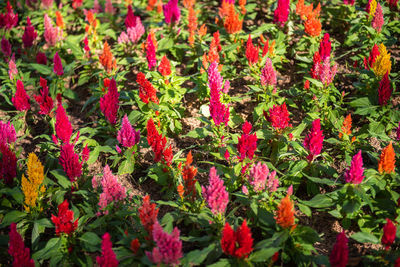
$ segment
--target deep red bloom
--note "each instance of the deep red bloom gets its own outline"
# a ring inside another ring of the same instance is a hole
[[[259,58],[259,48],[254,46],[252,42],[252,39],[250,33],[246,44],[246,58],[248,59],[249,65],[252,65],[258,62]]]
[[[30,253],[30,249],[26,247],[25,246],[24,242],[21,236],[17,231],[16,227],[16,223],[12,223],[10,226],[9,239],[9,246],[8,251],[9,255],[13,257],[13,262],[12,266],[15,267],[33,267],[36,265],[35,264],[32,258],[31,260]]]
[[[159,103],[159,99],[158,99],[156,94],[157,92],[156,90],[151,83],[146,79],[144,74],[141,72],[139,72],[137,76],[137,83],[140,85],[139,90],[139,96],[142,101],[147,104],[151,101],[154,103],[158,104]]]
[[[53,71],[56,75],[60,76],[64,74],[62,63],[60,58],[58,54],[58,52],[56,52],[53,59],[54,67],[53,66]]]
[[[0,180],[2,180],[8,185],[12,184],[13,180],[16,176],[17,161],[14,151],[13,153],[7,145],[7,144],[0,142]]]
[[[47,63],[47,58],[45,54],[45,53],[38,51],[37,55],[36,56],[36,63],[39,64],[46,65]]]
[[[320,71],[320,70],[322,67],[321,61],[321,57],[318,51],[314,53],[313,60],[313,65],[311,71],[311,77],[314,79],[318,79]]]
[[[42,88],[40,91],[41,95],[35,95],[34,97],[36,101],[40,106],[40,109],[39,114],[46,115],[50,114],[50,113],[53,108],[53,100],[49,95],[49,89],[47,85],[47,80],[46,80],[41,77],[40,78],[40,85]]]
[[[370,69],[375,61],[376,61],[376,58],[380,55],[379,46],[376,44],[375,43],[372,49],[368,58],[368,62],[365,58],[365,61],[364,59],[365,69]]]
[[[104,96],[100,98],[100,108],[103,113],[110,123],[114,125],[117,121],[117,115],[119,107],[119,94],[117,88],[116,82],[114,78],[112,78],[110,82],[110,87],[109,85],[108,91]]]
[[[3,36],[1,42],[1,47],[2,53],[6,56],[4,57],[9,58],[11,55],[12,50],[11,49],[12,47],[10,42]]]
[[[246,156],[250,159],[252,159],[257,148],[257,138],[256,133],[252,134],[248,134],[251,130],[252,125],[248,122],[244,124],[242,130],[243,128],[244,134],[243,133],[241,137],[238,138],[238,144],[237,148],[240,155],[241,156],[238,156],[239,160],[242,161],[246,158]]]
[[[164,162],[167,166],[171,166],[173,157],[173,153],[171,145],[163,151],[163,156]]]
[[[136,27],[136,16],[135,16],[131,5],[129,5],[128,8],[127,15],[125,19],[125,24],[126,28],[135,27]]]
[[[222,233],[221,244],[222,249],[225,254],[238,258],[247,258],[253,249],[253,240],[250,228],[248,228],[246,220],[244,220],[241,226],[235,231],[232,228],[228,223],[226,223]]]
[[[16,92],[14,97],[12,97],[12,103],[13,103],[15,108],[19,111],[25,111],[30,109],[29,97],[24,89],[24,86],[21,80],[17,80],[16,87],[17,87]]]
[[[147,195],[143,198],[142,206],[138,209],[141,222],[143,226],[146,230],[148,233],[150,237],[151,240],[152,238],[153,226],[156,221],[157,223],[157,217],[159,209],[157,208],[155,203],[150,203],[150,197],[151,196]]]
[[[70,122],[68,119],[66,112],[61,103],[59,103],[58,106],[56,113],[56,116],[55,129],[57,137],[65,143],[69,143],[72,133],[73,130]]]
[[[154,158],[154,162],[158,162],[161,161],[165,147],[166,147],[166,141],[167,143],[166,137],[163,137],[162,134],[159,134],[155,126],[154,122],[152,118],[150,118],[147,123],[147,139],[150,146],[151,146],[153,151],[155,155]]]
[[[74,212],[71,210],[69,210],[69,204],[67,200],[66,199],[59,205],[58,206],[58,214],[57,218],[56,216],[52,214],[51,221],[55,224],[56,230],[56,234],[59,235],[62,233],[69,235],[77,229],[78,225],[78,219],[74,220],[73,222],[74,216]]]
[[[37,33],[32,25],[29,17],[27,17],[27,26],[25,26],[25,30],[23,35],[22,38],[23,43],[25,48],[31,47],[32,46],[34,41],[37,37]]]
[[[117,267],[119,263],[114,252],[113,253],[112,246],[111,237],[109,233],[105,233],[102,238],[102,242],[101,246],[102,250],[101,256],[96,257],[97,264],[101,267]]]
[[[267,121],[269,121],[277,132],[280,132],[285,129],[292,126],[289,122],[290,121],[289,114],[288,110],[287,109],[286,103],[281,104],[283,105],[274,105],[272,109],[271,107],[269,110],[269,114],[264,111],[264,115]]]
[[[349,253],[348,246],[348,240],[344,232],[338,234],[336,238],[336,242],[333,247],[330,256],[329,260],[332,267],[344,267],[347,265],[348,259],[348,251]]]
[[[385,245],[386,250],[389,250],[391,245],[392,245],[396,237],[396,227],[391,220],[387,218],[386,221],[388,222],[384,225],[383,230],[383,235],[381,241],[382,244]]]
[[[313,121],[311,130],[309,134],[305,137],[303,144],[305,148],[309,150],[309,154],[307,158],[310,162],[314,160],[316,156],[318,156],[321,152],[323,144],[324,136],[321,129],[320,119],[317,119]]]
[[[86,162],[89,158],[90,154],[90,148],[89,150],[87,143],[86,146],[82,149],[81,156],[82,162]]]
[[[394,267],[400,267],[400,257],[396,259],[398,260],[395,261],[395,263]]]
[[[382,106],[387,104],[390,98],[392,93],[392,89],[390,81],[388,75],[388,71],[383,77],[379,84],[378,94],[379,98],[379,104]]]
[[[73,144],[72,144],[67,143],[62,146],[60,155],[59,160],[60,165],[63,167],[65,173],[66,173],[70,180],[72,182],[76,181],[76,178],[80,177],[82,174],[82,164],[79,160],[79,155],[74,152],[74,148]]]
[[[0,28],[4,28],[7,30],[9,30],[16,26],[18,22],[18,14],[16,13],[14,14],[13,8],[11,5],[9,1],[7,1],[6,12],[7,13],[0,14]]]
[[[130,244],[130,248],[134,255],[135,254],[138,252],[138,251],[140,247],[140,243],[138,239],[136,238],[132,240]]]
[[[330,57],[331,50],[331,46],[330,37],[329,33],[325,33],[324,37],[323,38],[320,43],[319,52],[320,55],[322,60],[323,60],[328,57]]]
[[[166,56],[165,54],[162,59],[158,68],[158,71],[165,77],[170,75],[171,73],[171,67],[170,62]]]

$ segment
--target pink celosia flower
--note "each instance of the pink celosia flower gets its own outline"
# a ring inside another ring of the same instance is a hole
[[[100,13],[102,10],[102,8],[98,1],[99,0],[94,0],[93,7],[90,11],[93,13]]]
[[[112,246],[111,237],[109,233],[105,233],[102,237],[102,242],[101,247],[102,251],[101,256],[97,256],[96,259],[97,264],[101,267],[117,267],[119,263],[114,252],[113,253]]]
[[[156,49],[150,34],[149,34],[147,38],[146,51],[146,56],[149,70],[150,70],[154,67],[157,66],[156,53]]]
[[[319,55],[320,55],[322,60],[326,60],[325,59],[330,57],[331,51],[331,46],[330,37],[329,33],[325,33],[323,38],[320,43],[319,51]]]
[[[65,143],[69,143],[73,131],[72,126],[67,116],[66,112],[61,103],[59,103],[58,106],[56,113],[56,116],[55,129],[57,137]]]
[[[293,193],[293,185],[290,185],[287,190],[287,195],[291,196]]]
[[[92,181],[91,179],[93,189],[97,189],[99,185],[97,179],[97,177],[95,176],[93,176]]]
[[[64,74],[62,63],[60,58],[58,54],[58,52],[56,52],[53,59],[54,67],[53,66],[53,71],[56,75],[60,76]]]
[[[396,130],[396,135],[398,142],[400,139],[400,122],[399,120],[398,127]]]
[[[346,267],[348,260],[348,251],[349,253],[348,246],[348,240],[344,232],[344,231],[340,233],[339,233],[336,238],[336,242],[333,247],[330,256],[329,260],[332,267]]]
[[[82,6],[83,2],[83,0],[73,0],[72,5],[73,9],[76,9]]]
[[[210,90],[210,105],[209,107],[211,116],[214,122],[217,126],[223,123],[227,125],[229,118],[229,107],[222,104],[220,100],[220,92],[222,89],[222,83],[223,81],[221,76],[218,71],[218,63],[212,62],[208,70],[208,83]]]
[[[12,50],[11,49],[12,47],[10,42],[3,36],[1,42],[1,47],[2,53],[6,56],[4,57],[9,58],[11,55]]]
[[[216,62],[214,62],[210,64],[210,65],[207,72],[208,74],[208,85],[210,89],[210,91],[215,91],[219,92],[223,89],[222,88],[223,79],[218,70],[218,63]]]
[[[43,6],[47,9],[51,7],[53,4],[53,0],[42,0],[41,2]]]
[[[205,187],[202,186],[202,190],[203,196],[212,212],[215,215],[219,214],[224,215],[227,205],[229,201],[229,194],[226,190],[224,185],[224,181],[217,176],[217,171],[215,167],[211,167],[209,175],[209,186]]]
[[[180,19],[181,12],[178,6],[178,0],[170,0],[167,4],[163,5],[163,11],[165,18],[165,22],[168,24],[174,23],[178,23]]]
[[[262,69],[260,79],[261,77],[261,84],[264,86],[268,85],[275,86],[277,82],[276,71],[274,70],[272,62],[270,58],[267,58],[265,64],[264,68]]]
[[[279,133],[286,129],[287,128],[293,126],[288,122],[290,121],[289,114],[288,110],[287,109],[286,103],[281,104],[283,105],[274,105],[272,106],[274,107],[269,109],[269,114],[264,111],[264,115],[267,121],[269,121],[274,129]]]
[[[53,100],[49,95],[49,89],[47,85],[47,81],[41,77],[40,78],[40,85],[43,89],[40,90],[41,95],[35,95],[34,97],[37,102],[40,106],[40,109],[39,114],[45,115],[49,115],[51,111],[53,108]]]
[[[47,63],[47,58],[45,54],[45,53],[39,51],[36,56],[36,62],[39,64],[46,65]]]
[[[132,126],[126,114],[125,114],[122,120],[122,123],[121,128],[118,132],[117,139],[120,144],[125,147],[131,147],[135,145],[139,142],[140,138],[140,131],[136,131]]]
[[[71,182],[75,182],[77,177],[78,179],[82,174],[82,164],[79,160],[79,155],[74,152],[74,148],[73,144],[72,144],[67,143],[62,146],[59,159],[59,162],[62,167],[69,178]]]
[[[101,181],[102,188],[103,192],[100,195],[99,202],[98,204],[100,209],[104,210],[111,203],[122,201],[126,198],[126,189],[123,185],[119,183],[117,177],[112,174],[110,167],[106,165],[103,170],[104,175]]]
[[[121,149],[117,144],[116,147],[115,147],[118,154],[119,154],[123,151]]]
[[[130,43],[130,40],[126,32],[122,31],[119,37],[118,38],[118,44],[129,43]]]
[[[27,26],[25,26],[25,30],[23,35],[22,38],[23,43],[25,48],[31,47],[32,46],[34,41],[37,37],[37,33],[32,25],[29,17],[27,17]]]
[[[15,142],[16,140],[16,134],[14,126],[10,122],[4,123],[1,120],[0,123],[0,143],[6,144],[10,144]]]
[[[230,153],[229,152],[227,148],[224,154],[224,158],[229,162],[230,157]]]
[[[244,185],[243,184],[242,189],[243,194],[248,195],[249,193],[248,188]]]
[[[344,4],[349,5],[354,5],[355,1],[356,0],[343,0]]]
[[[328,85],[332,82],[336,74],[337,70],[337,64],[335,64],[331,67],[329,56],[323,60],[323,63],[320,69],[319,75],[319,79],[323,84],[327,86]]]
[[[379,104],[382,106],[387,104],[390,98],[392,93],[392,89],[390,81],[388,75],[388,71],[383,77],[379,84],[378,94],[379,98]]]
[[[32,258],[31,260],[30,253],[30,249],[26,247],[25,246],[24,242],[20,234],[17,232],[16,223],[12,223],[10,226],[9,239],[9,246],[8,251],[9,255],[13,257],[13,262],[12,266],[15,267],[33,267],[36,265],[35,264]]]
[[[10,59],[9,64],[9,76],[10,80],[14,80],[15,76],[18,74],[18,70],[16,65],[14,61],[14,54],[13,57]]]
[[[278,0],[278,4],[276,9],[274,12],[274,23],[280,26],[281,27],[283,27],[288,19],[290,8],[290,0]]]
[[[55,46],[58,41],[61,40],[62,34],[62,30],[57,27],[53,27],[53,23],[50,17],[46,14],[44,16],[44,26],[45,32],[44,30],[44,35],[46,42],[49,46]]]
[[[180,239],[180,232],[177,227],[174,228],[171,234],[169,234],[163,230],[158,221],[153,225],[153,232],[152,230],[153,239],[157,246],[153,248],[152,252],[146,252],[146,254],[150,260],[154,263],[159,265],[164,264],[169,266],[173,265],[174,266],[179,265],[179,259],[183,257],[182,250],[182,242]]]
[[[381,241],[382,244],[385,245],[385,249],[388,250],[389,250],[391,245],[393,244],[396,237],[396,233],[397,229],[396,227],[391,220],[387,218],[386,221],[387,221],[383,228],[383,235]]]
[[[374,15],[373,19],[371,23],[371,26],[378,32],[380,32],[384,23],[384,19],[383,12],[382,8],[379,2],[377,4],[376,11]]]
[[[145,29],[139,17],[135,17],[136,23],[135,21],[135,26],[127,28],[127,30],[126,32],[122,32],[118,39],[118,43],[137,43],[143,34],[145,33]]]
[[[115,9],[112,4],[112,0],[106,0],[105,7],[105,12],[109,14],[115,14]]]
[[[350,168],[348,168],[344,176],[346,183],[359,184],[362,182],[365,176],[363,174],[364,171],[361,151],[360,149],[359,152],[353,156]]]
[[[227,79],[224,84],[224,86],[222,90],[223,93],[228,94],[230,87],[230,83]]]
[[[90,154],[90,148],[89,150],[87,143],[86,146],[82,149],[81,156],[82,162],[87,162],[89,158]]]
[[[14,14],[13,8],[11,5],[9,1],[7,1],[6,12],[7,13],[0,14],[0,28],[4,28],[7,30],[9,30],[16,26],[18,22],[18,14],[16,13]]]
[[[320,119],[317,119],[312,122],[312,127],[310,132],[305,138],[303,144],[305,148],[309,150],[309,154],[306,158],[311,162],[321,153],[324,137],[322,133],[320,122]]]
[[[117,88],[116,82],[114,78],[112,78],[110,82],[110,86],[109,86],[107,94],[100,98],[100,109],[111,124],[115,124],[116,123],[117,115],[119,107],[119,94]]]
[[[29,97],[24,89],[24,86],[21,80],[17,80],[16,86],[17,86],[16,92],[14,97],[12,97],[12,103],[13,103],[15,108],[19,111],[26,111],[30,109]]]
[[[250,123],[247,122],[246,121],[242,127],[243,132],[242,136],[238,138],[238,143],[237,148],[240,155],[241,156],[238,156],[239,160],[242,161],[247,157],[250,159],[252,159],[257,148],[257,138],[256,133],[252,134],[250,134],[250,133],[252,126]]]
[[[253,166],[250,171],[249,182],[253,187],[254,191],[259,192],[264,190],[266,185],[267,185],[268,191],[271,192],[275,192],[277,189],[279,182],[279,181],[276,177],[275,179],[276,173],[275,171],[271,172],[271,174],[267,165],[260,162],[259,162]]]

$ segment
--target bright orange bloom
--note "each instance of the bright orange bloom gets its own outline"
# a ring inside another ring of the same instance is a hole
[[[317,19],[318,17],[319,19],[321,9],[321,5],[322,4],[318,3],[317,7],[308,14],[307,17],[313,17]],[[312,8],[312,5],[311,6]]]
[[[350,135],[351,135],[352,131],[351,132],[352,122],[351,114],[348,114],[345,119],[342,126],[341,131],[339,134],[339,138],[342,138],[343,136],[343,134]]]
[[[197,13],[194,9],[193,5],[188,8],[188,26],[189,36],[188,40],[191,47],[192,46],[194,45],[195,37],[196,30],[198,25],[197,18]],[[193,1],[194,3],[194,0]]]
[[[190,151],[187,156],[186,162],[184,167],[183,168],[182,175],[184,182],[184,195],[186,196],[191,195],[192,201],[196,196],[196,190],[195,185],[197,181],[197,180],[193,178],[197,175],[197,170],[194,166],[190,166],[193,160],[192,156],[191,151]]]
[[[146,8],[146,10],[150,11],[153,10],[157,2],[157,0],[148,0],[148,4]]]
[[[62,15],[59,11],[57,11],[55,12],[56,18],[56,24],[59,28],[64,29],[65,27],[65,26]]]
[[[238,32],[242,30],[243,19],[241,20],[239,20],[239,15],[235,10],[234,4],[230,4],[229,7],[229,11],[227,16],[224,21],[224,26],[226,30],[229,34],[233,34]]]
[[[113,58],[110,47],[107,42],[104,43],[103,52],[99,57],[100,62],[106,71],[109,73],[114,69],[116,68],[116,59]]]
[[[200,39],[207,34],[207,26],[206,28],[205,24],[202,24],[198,30],[197,33]]]
[[[180,183],[177,187],[177,191],[180,197],[183,198],[185,190],[184,191],[184,186],[181,184]]]
[[[195,0],[183,0],[183,6],[188,9],[191,7],[193,7],[195,4]]]
[[[304,4],[304,0],[299,0],[297,4],[296,5],[296,14],[300,16],[302,20],[306,20],[306,19],[312,11],[313,9],[313,4],[311,4],[307,6]]]
[[[281,202],[278,207],[275,218],[277,224],[281,226],[283,228],[290,228],[294,229],[296,227],[295,222],[295,218],[294,213],[295,213],[294,209],[294,205],[291,201],[288,194],[287,196],[281,200]]]
[[[221,4],[221,7],[219,9],[219,15],[223,20],[229,13],[230,6],[232,6],[235,4],[230,4],[228,1],[224,0],[223,0]]]
[[[239,6],[241,10],[241,14],[244,15],[246,14],[246,10],[245,6],[246,4],[246,0],[239,0]]]
[[[380,160],[378,165],[378,169],[379,173],[383,174],[384,172],[389,174],[395,171],[395,152],[392,145],[392,142],[390,142],[388,146],[385,147],[382,151],[380,156]]]
[[[262,52],[262,57],[263,57],[268,54],[270,57],[274,55],[274,50],[275,42],[277,41],[273,40],[271,43],[271,45],[269,45],[269,39],[267,39],[264,43],[263,39],[262,34],[260,39],[262,39],[261,42],[265,44],[264,45]]]
[[[320,20],[312,16],[311,16],[309,17],[308,17],[304,24],[305,30],[305,32],[309,35],[313,37],[319,36],[321,32],[322,28],[322,26]]]
[[[162,5],[163,7],[163,3],[162,0],[158,0],[157,3],[157,13],[161,14],[163,12]]]

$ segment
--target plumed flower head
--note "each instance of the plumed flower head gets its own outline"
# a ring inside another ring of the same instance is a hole
[[[49,95],[49,89],[47,85],[47,81],[41,77],[40,78],[40,85],[42,88],[40,91],[41,94],[39,95],[35,95],[34,97],[36,101],[40,106],[40,109],[39,114],[45,115],[49,115],[53,108],[53,100]]]
[[[254,191],[259,192],[263,191],[267,186],[268,192],[272,192],[276,191],[279,183],[279,181],[276,177],[276,173],[275,171],[271,172],[270,171],[267,165],[260,162],[256,164],[250,169],[249,182],[253,187]]]
[[[241,226],[235,231],[232,228],[227,222],[223,229],[221,240],[221,246],[224,253],[228,255],[232,256],[236,258],[247,258],[253,249],[253,240],[250,228],[247,225],[246,219],[244,220]]]
[[[314,160],[316,156],[317,156],[321,153],[324,137],[322,133],[320,121],[320,119],[317,119],[313,121],[311,130],[304,140],[303,144],[305,148],[309,150],[309,154],[307,158],[310,162]]]
[[[238,138],[238,143],[237,148],[240,155],[238,157],[240,161],[242,161],[247,157],[250,159],[252,159],[257,148],[257,137],[256,133],[252,134],[250,134],[251,128],[252,130],[252,126],[249,122],[245,122],[242,128],[244,133],[243,133],[241,137]]]
[[[278,0],[278,4],[276,9],[274,12],[274,23],[281,27],[284,27],[285,24],[288,19],[290,8],[290,0]]]
[[[67,116],[66,112],[61,103],[59,103],[58,106],[56,113],[56,118],[55,129],[57,137],[63,141],[65,143],[69,143],[73,131],[72,126]]]
[[[294,205],[290,199],[288,194],[286,197],[282,199],[278,207],[275,218],[277,224],[281,226],[283,228],[292,228],[296,226],[295,223],[295,218],[294,213],[295,213],[294,209]]]
[[[114,252],[113,253],[112,246],[111,237],[109,233],[107,231],[102,237],[101,250],[102,248],[101,256],[97,256],[96,259],[97,264],[101,267],[117,267],[119,263]]]
[[[27,25],[25,26],[25,30],[23,35],[22,38],[23,43],[25,48],[28,48],[32,46],[34,41],[37,37],[37,33],[32,25],[29,17],[27,17]]]
[[[126,188],[120,183],[118,181],[117,177],[112,174],[110,167],[106,165],[103,170],[104,175],[101,181],[102,188],[103,192],[100,195],[99,201],[98,206],[99,204],[100,209],[104,210],[110,203],[114,203],[122,201],[126,198]]]
[[[30,249],[26,247],[25,246],[24,242],[20,234],[17,232],[16,223],[12,223],[10,226],[9,238],[9,242],[8,244],[9,246],[8,251],[9,255],[13,258],[13,262],[12,266],[35,267],[35,263],[33,259],[31,259],[30,254]]]
[[[265,64],[264,68],[262,69],[260,79],[261,77],[261,84],[264,86],[268,85],[275,86],[277,82],[277,79],[276,72],[273,66],[272,62],[270,58],[267,58]]]
[[[305,20],[304,27],[305,31],[309,36],[316,37],[320,35],[322,29],[322,25],[320,19],[313,16],[309,16],[306,21]]]
[[[329,258],[330,263],[332,267],[346,267],[348,260],[348,251],[349,253],[348,244],[348,240],[344,232],[342,232],[338,234],[336,238],[336,242],[333,247]]]
[[[257,63],[259,59],[259,48],[253,45],[251,36],[250,33],[246,44],[246,57],[249,63],[249,65],[252,65]]]
[[[273,128],[279,133],[283,131],[285,129],[292,126],[289,122],[290,121],[289,114],[288,110],[287,109],[286,103],[281,104],[283,105],[275,105],[271,108],[269,110],[269,114],[264,111],[264,115],[266,119],[270,122]]]
[[[49,46],[55,46],[57,42],[61,40],[62,36],[62,30],[57,27],[54,27],[51,19],[46,13],[44,16],[44,35],[46,42]]]
[[[393,244],[396,237],[396,227],[391,220],[387,218],[386,221],[387,221],[383,228],[383,235],[381,241],[382,244],[385,245],[386,250],[390,249],[390,246]]]
[[[352,159],[350,168],[346,171],[345,175],[345,179],[346,183],[359,184],[362,182],[365,176],[363,174],[364,170],[363,165],[361,150],[359,150],[359,151]]]
[[[202,187],[202,192],[205,199],[207,203],[213,214],[224,214],[229,200],[229,194],[226,190],[224,185],[224,181],[217,176],[217,171],[215,167],[211,167],[209,175],[209,186],[205,187]]]
[[[17,80],[16,87],[17,87],[16,92],[14,97],[12,97],[12,103],[13,103],[15,108],[19,111],[26,111],[30,109],[29,97],[26,92],[24,88],[24,86],[21,80]]]
[[[16,140],[16,134],[14,126],[11,122],[4,123],[3,121],[0,121],[0,143],[5,144],[10,144],[15,142]]]
[[[390,52],[389,54],[384,44],[382,42],[379,46],[379,54],[376,58],[372,65],[372,69],[376,76],[380,78],[384,76],[386,73],[390,74],[391,68]]]
[[[148,63],[148,67],[150,71],[153,67],[157,66],[156,52],[156,48],[152,38],[150,33],[147,38],[146,49],[146,58]]]
[[[36,63],[39,64],[46,65],[47,63],[47,58],[45,54],[45,53],[38,51],[37,55],[36,56]]]
[[[180,19],[181,13],[181,12],[178,6],[178,0],[170,0],[167,4],[163,5],[163,10],[165,18],[165,22],[168,24],[174,23],[178,23]]]
[[[11,48],[12,48],[11,44],[3,35],[1,42],[1,48],[2,52],[6,58],[9,58],[10,57],[12,52]]]
[[[166,56],[167,55],[164,55],[158,67],[158,71],[162,74],[161,75],[165,77],[170,75],[171,73],[171,66],[170,62]]]
[[[379,104],[382,106],[387,104],[390,98],[392,93],[392,89],[388,74],[387,72],[383,77],[379,84],[378,93],[379,100]]]
[[[378,32],[380,32],[384,23],[384,19],[382,7],[380,4],[381,3],[377,3],[376,11],[374,15],[373,19],[371,23],[371,26]]]
[[[392,142],[390,142],[389,145],[384,148],[381,153],[380,158],[378,165],[378,170],[381,174],[385,173],[389,174],[395,171],[395,152],[392,145]]]
[[[56,234],[59,235],[62,233],[64,233],[68,235],[72,234],[77,228],[78,226],[78,219],[74,220],[73,222],[74,216],[74,212],[71,210],[69,210],[69,204],[66,198],[59,206],[58,204],[58,216],[52,215],[51,219],[54,224],[55,224],[56,230]]]
[[[117,115],[119,107],[119,94],[117,88],[116,82],[114,78],[112,78],[109,86],[108,91],[104,96],[100,98],[100,108],[103,113],[109,122],[114,125],[116,123],[117,119]]]
[[[53,66],[53,71],[56,75],[60,76],[64,74],[63,68],[62,64],[61,59],[58,54],[58,52],[56,52],[53,59],[54,67]]]
[[[73,144],[66,143],[62,146],[61,150],[59,160],[60,165],[62,166],[64,171],[67,175],[69,178],[71,182],[75,182],[77,177],[78,179],[82,174],[82,164],[79,160],[79,155],[74,152],[74,148]]]
[[[122,123],[121,128],[118,132],[117,139],[120,144],[125,147],[131,147],[135,145],[139,142],[140,138],[140,131],[135,131],[135,130],[130,123],[130,122],[126,114],[125,114],[122,120]]]
[[[147,80],[144,73],[140,72],[137,74],[137,78],[136,81],[139,85],[139,96],[142,101],[147,104],[151,101],[152,102],[158,105],[159,101],[159,100],[157,96],[157,91],[154,87],[151,82]]]
[[[157,221],[157,218],[159,209],[157,208],[155,203],[151,203],[150,201],[150,197],[151,196],[147,195],[143,198],[142,206],[138,209],[139,213],[139,217],[142,224],[148,233],[150,237],[152,240],[153,226]]]
[[[351,114],[350,112],[346,117],[344,121],[342,126],[341,131],[339,134],[339,136],[340,140],[343,136],[343,134],[346,134],[347,136],[351,135],[352,131],[351,129],[352,125],[352,121]]]
[[[126,28],[135,27],[136,25],[136,16],[135,16],[131,5],[129,5],[128,8],[127,15],[125,19],[125,24]]]
[[[12,184],[14,178],[16,177],[17,161],[15,153],[11,151],[8,145],[0,142],[0,154],[1,158],[0,165],[0,180],[3,180],[5,184],[10,185]]]
[[[320,55],[322,59],[323,60],[328,57],[330,57],[331,51],[331,46],[330,37],[329,33],[325,33],[323,38],[322,39],[320,43],[319,52]]]
[[[157,162],[161,161],[166,144],[167,141],[166,138],[161,135],[158,131],[155,126],[154,122],[152,118],[150,118],[147,123],[146,130],[147,128],[147,136],[148,144],[151,146],[154,153],[154,162],[158,163]]]
[[[18,15],[16,12],[15,14],[13,8],[11,5],[9,1],[7,1],[6,9],[6,13],[0,14],[0,28],[4,28],[7,30],[9,30],[16,26],[18,22]]]
[[[210,105],[209,107],[211,116],[214,122],[217,126],[223,123],[227,125],[229,118],[229,106],[221,103],[221,94],[223,79],[218,70],[218,63],[214,62],[209,66],[208,72],[208,85],[210,89]]]
[[[102,54],[99,55],[99,60],[101,64],[107,72],[107,73],[111,73],[117,66],[116,64],[116,60],[113,56],[111,50],[111,49],[107,41],[105,41],[103,48]]]

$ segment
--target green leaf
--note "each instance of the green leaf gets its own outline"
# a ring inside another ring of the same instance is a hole
[[[55,178],[56,178],[58,182],[62,187],[66,189],[70,187],[71,185],[71,183],[67,177],[63,170],[59,169],[57,169],[50,172]]]
[[[199,138],[204,138],[210,135],[211,132],[209,131],[205,128],[196,128],[185,135],[184,137]]]
[[[102,241],[101,239],[96,233],[92,232],[87,232],[83,234],[79,239],[82,243],[82,247],[86,250],[90,252],[92,252],[99,251],[100,249],[101,241]]]
[[[229,260],[224,258],[222,259],[221,259],[217,262],[213,264],[207,266],[212,267],[223,267],[232,266]]]
[[[325,195],[319,194],[308,201],[300,201],[301,203],[310,207],[317,208],[325,208],[329,207],[333,205],[333,203],[332,199]]]
[[[270,247],[272,248],[267,248],[259,250],[251,254],[250,258],[248,259],[254,262],[264,262],[271,258],[275,253],[281,249],[280,247]]]
[[[12,223],[17,223],[23,218],[27,215],[27,213],[15,210],[9,212],[5,215],[1,224],[1,228],[9,226]]]
[[[123,160],[118,169],[118,173],[119,175],[130,174],[134,171],[134,162],[128,159],[124,160],[124,162]]]
[[[199,265],[207,258],[208,254],[214,250],[215,250],[215,244],[213,243],[207,247],[201,250],[194,250],[188,253],[182,261],[183,264],[188,266]]]
[[[41,64],[32,63],[28,65],[33,68],[33,69],[37,71],[41,74],[46,75],[50,75],[52,72],[51,68]]]
[[[37,252],[32,255],[32,258],[36,260],[45,260],[50,258],[54,255],[59,253],[58,252],[61,248],[62,243],[61,238],[57,237],[58,238],[53,238],[49,240],[44,248]]]
[[[53,225],[50,221],[50,220],[46,218],[42,218],[42,219],[35,221],[34,224],[32,232],[32,245],[33,247],[37,245],[39,241],[38,239],[41,233],[42,234],[45,230],[46,228],[53,227]]]
[[[358,242],[363,243],[370,243],[377,244],[379,243],[379,239],[372,234],[363,232],[357,232],[350,237]]]

